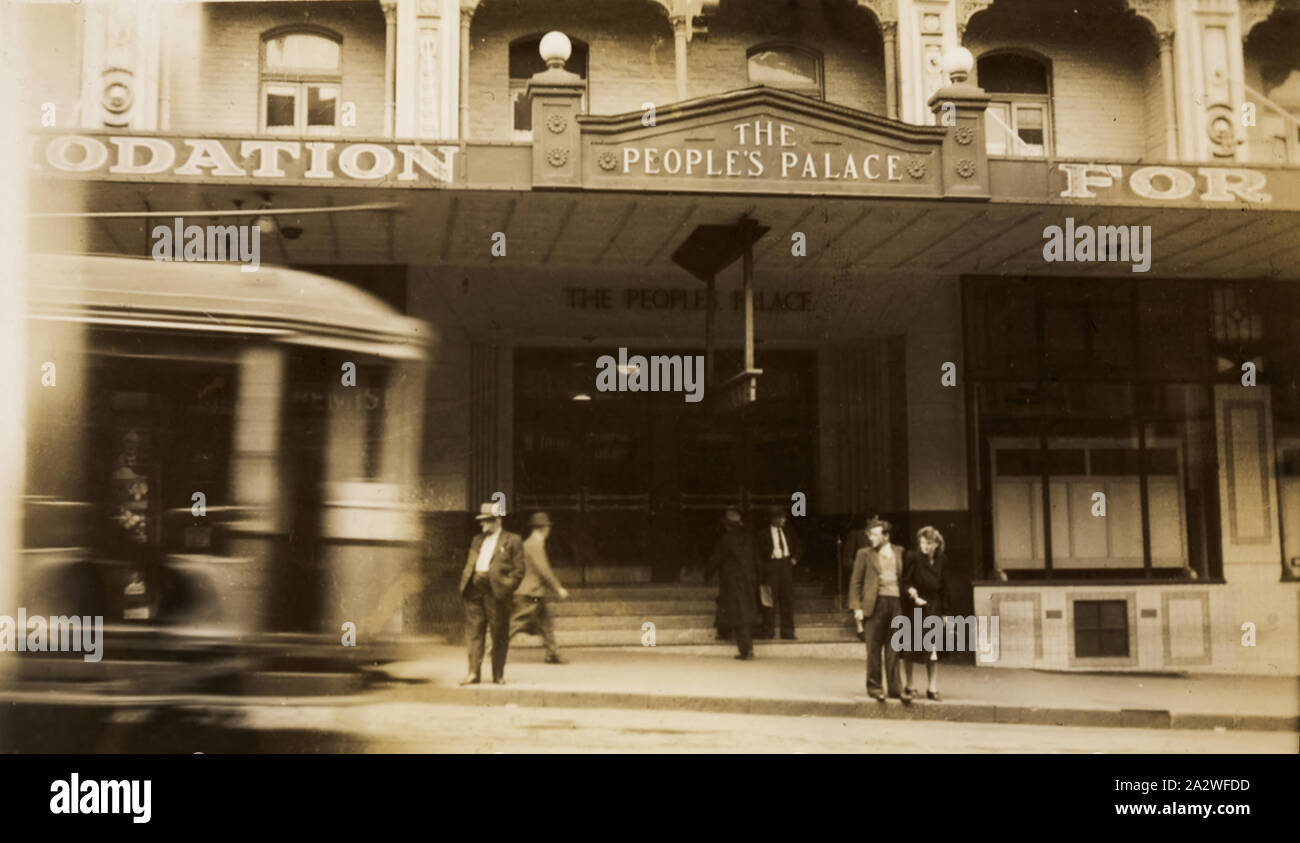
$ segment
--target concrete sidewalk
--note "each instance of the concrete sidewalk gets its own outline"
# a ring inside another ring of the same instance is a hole
[[[924,699],[925,667],[917,666],[913,683],[923,696],[909,707],[893,701],[883,704],[865,697],[865,659],[814,659],[762,655],[744,663],[733,658],[733,651],[679,654],[671,648],[566,649],[569,665],[545,665],[540,650],[511,650],[504,687],[490,684],[490,664],[484,664],[484,684],[462,688],[455,685],[467,670],[462,647],[436,646],[422,660],[392,663],[382,669],[391,679],[411,684],[394,692],[400,697],[425,701],[532,706],[661,709],[742,713],[911,719],[1082,726],[1300,731],[1300,684],[1294,677],[1065,673],[943,664],[939,674],[940,703]]]

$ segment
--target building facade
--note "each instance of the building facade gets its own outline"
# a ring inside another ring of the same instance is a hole
[[[947,535],[958,612],[999,616],[1002,666],[1300,673],[1300,239],[1300,6],[1281,0],[995,0],[371,0],[361,1],[30,4],[32,33],[54,45],[30,69],[36,212],[119,212],[76,226],[34,223],[35,249],[147,255],[154,216],[238,209],[275,214],[264,258],[356,283],[431,327],[434,351],[419,407],[425,438],[412,505],[425,510],[433,568],[457,565],[476,503],[499,496],[511,511],[544,508],[556,516],[566,558],[591,576],[673,580],[703,559],[722,508],[806,502],[799,524],[828,581],[835,578],[838,539],[872,512],[894,519],[900,543],[928,524]],[[689,402],[677,391],[602,391],[595,380],[599,357],[708,355],[710,394],[731,374],[751,372],[755,400]],[[747,297],[745,262],[726,239],[746,225],[756,234]]]

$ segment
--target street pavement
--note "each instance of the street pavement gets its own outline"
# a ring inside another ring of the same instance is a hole
[[[512,650],[504,686],[485,684],[460,689],[455,683],[465,674],[464,650],[454,646],[433,646],[424,659],[390,664],[383,671],[391,678],[408,684],[394,691],[403,700],[463,704],[705,711],[757,714],[820,715],[971,722],[1208,729],[1300,731],[1300,686],[1295,677],[1071,673],[944,664],[939,668],[940,703],[921,699],[910,706],[877,703],[865,697],[865,660],[762,657],[740,662],[723,650],[711,655],[673,653],[672,648],[597,648],[567,651],[570,665],[545,665],[540,651]],[[923,666],[917,666],[914,685],[923,692],[925,685]]]
[[[980,753],[1230,753],[1296,753],[1296,735],[1283,732],[1218,732],[1211,730],[1139,730],[1123,728],[1058,727],[977,723],[888,721],[810,716],[797,717],[696,712],[521,707],[510,704],[495,707],[409,702],[379,702],[353,706],[245,706],[228,726],[246,734],[267,736],[245,751],[286,751],[274,737],[291,732],[322,742],[317,751],[440,753]],[[193,749],[209,752],[227,751],[219,739],[209,747],[198,738]],[[331,743],[329,736],[346,736],[346,744]]]

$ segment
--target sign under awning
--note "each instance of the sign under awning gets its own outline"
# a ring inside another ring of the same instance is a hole
[[[720,225],[699,225],[687,238],[672,255],[672,260],[700,280],[707,282],[744,255],[746,249],[750,248],[768,231],[768,227],[754,224],[746,225],[737,223]]]

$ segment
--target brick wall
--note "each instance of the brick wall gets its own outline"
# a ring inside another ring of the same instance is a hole
[[[991,49],[1018,48],[1044,55],[1051,61],[1051,92],[1053,96],[1054,153],[1061,157],[1141,158],[1149,148],[1148,61],[1155,39],[1135,19],[1119,14],[1095,14],[1075,20],[1068,9],[1053,0],[1030,4],[1023,2],[996,5],[972,17],[963,42],[977,57]],[[1150,117],[1159,122],[1159,111]]]
[[[617,113],[639,110],[646,101],[662,105],[676,100],[673,31],[659,7],[641,0],[593,4],[584,0],[494,0],[483,5],[474,17],[471,30],[470,82],[471,134],[477,139],[510,140],[511,114],[509,103],[508,50],[511,40],[556,29],[589,44],[588,109],[591,113]],[[882,47],[879,33],[864,10],[848,10],[828,21],[820,4],[803,4],[788,15],[771,13],[786,4],[761,3],[744,5],[724,4],[705,37],[696,37],[688,46],[688,98],[748,87],[746,52],[752,46],[779,39],[815,49],[823,54],[826,98],[830,101],[880,114],[885,111]]]
[[[259,86],[261,34],[278,26],[301,23],[324,27],[342,36],[342,101],[356,104],[357,126],[339,129],[341,137],[381,137],[384,129],[384,93],[385,23],[379,4],[374,2],[339,3],[209,3],[200,8],[178,6],[173,26],[183,35],[172,42],[172,130],[179,132],[229,133],[256,133],[259,129]]]
[[[1164,112],[1163,88],[1164,82],[1161,72],[1161,66],[1158,46],[1153,41],[1146,45],[1143,73],[1145,98],[1144,99],[1146,134],[1146,159],[1160,161],[1167,160],[1165,141],[1166,122]]]

